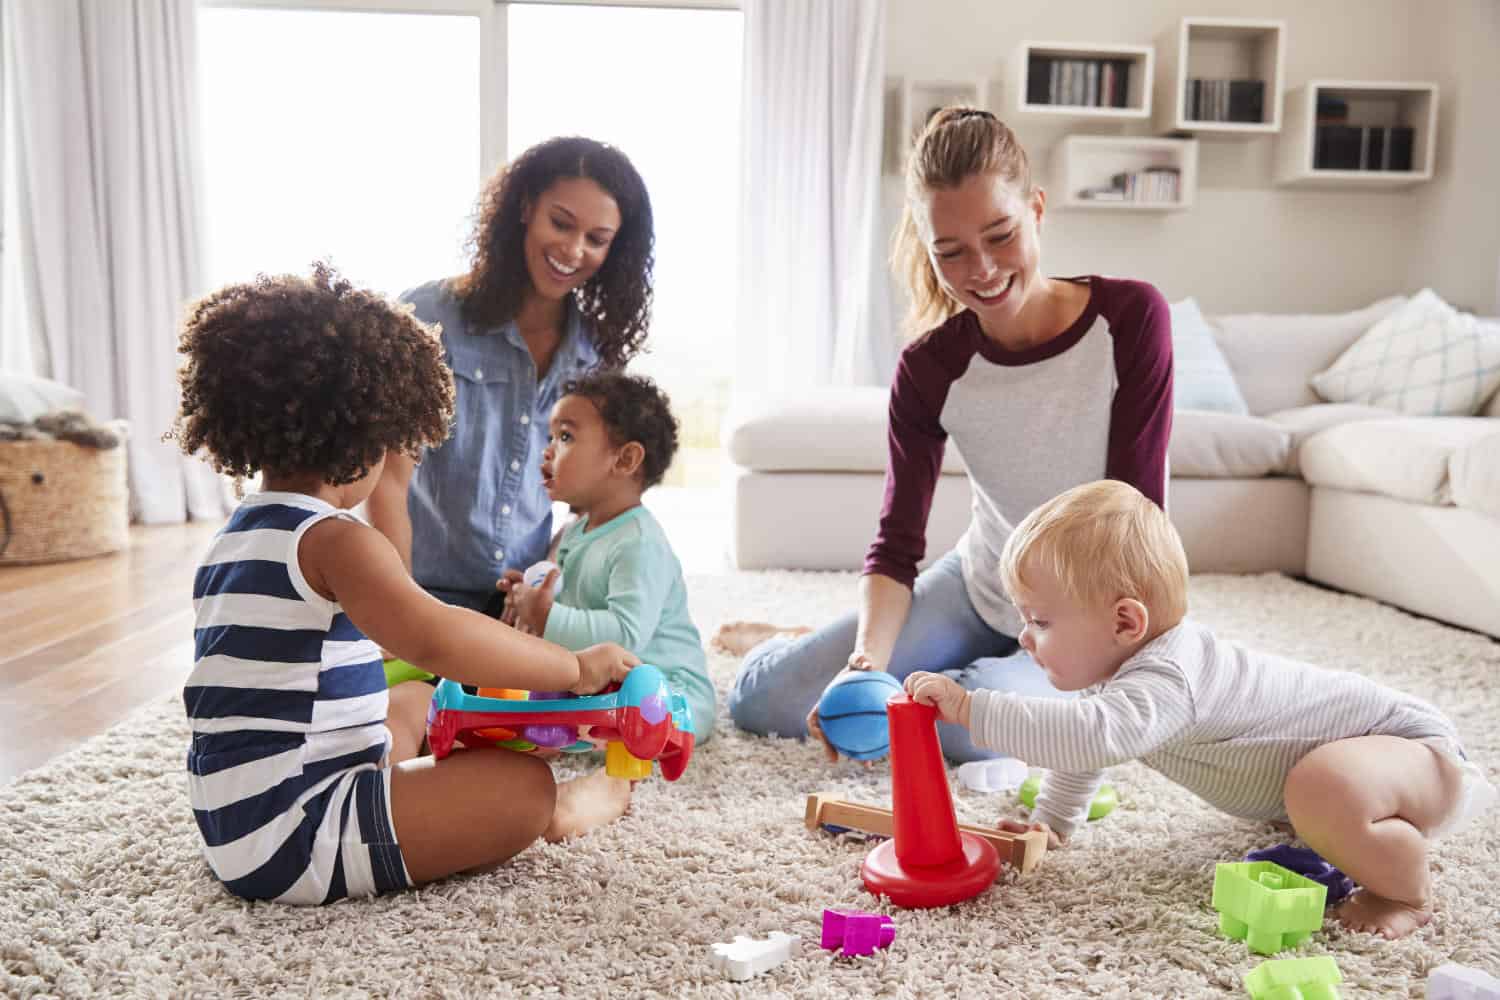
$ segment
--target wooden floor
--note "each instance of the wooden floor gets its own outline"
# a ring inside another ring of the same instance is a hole
[[[192,667],[193,635],[192,580],[199,560],[219,523],[194,522],[184,525],[132,527],[129,549],[108,557],[47,565],[0,567],[0,785],[110,728],[139,708],[181,688]],[[722,496],[715,490],[663,487],[649,493],[647,503],[661,520],[688,574],[719,572],[726,567],[723,542],[727,525]]]
[[[111,556],[56,564],[0,567],[0,785],[103,731],[141,707],[181,687],[192,667],[193,634],[192,582],[197,563],[219,523],[193,522],[186,525],[132,527],[129,548]]]

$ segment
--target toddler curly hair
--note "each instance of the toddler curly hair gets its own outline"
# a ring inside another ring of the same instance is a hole
[[[436,332],[374,292],[358,289],[321,261],[308,279],[297,275],[259,276],[252,282],[227,285],[191,305],[179,340],[181,407],[170,434],[189,455],[206,448],[216,471],[242,478],[257,472],[317,474],[334,486],[359,480],[391,450],[418,457],[423,448],[441,444],[450,432],[454,402],[453,382]]]
[[[640,442],[645,453],[641,469],[643,491],[661,482],[673,459],[678,446],[679,423],[671,410],[669,397],[648,377],[612,371],[596,371],[564,383],[564,393],[589,399],[597,409],[613,443],[618,446],[631,441]]]

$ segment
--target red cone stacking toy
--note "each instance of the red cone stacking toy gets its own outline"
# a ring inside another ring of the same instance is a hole
[[[985,890],[996,879],[1001,861],[992,844],[959,830],[937,737],[935,708],[917,703],[902,693],[887,701],[893,790],[894,838],[883,842],[870,851],[862,867],[863,883],[871,893],[887,896],[897,907],[916,908],[944,906],[965,900]]]

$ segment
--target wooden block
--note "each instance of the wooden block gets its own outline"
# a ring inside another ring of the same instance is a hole
[[[893,813],[890,808],[853,802],[822,793],[808,795],[804,824],[814,831],[825,824],[888,837],[894,835]],[[998,852],[1003,863],[1010,864],[1023,874],[1029,874],[1039,865],[1048,845],[1045,831],[1031,831],[1015,833],[967,824],[959,824],[959,830],[989,842]]]

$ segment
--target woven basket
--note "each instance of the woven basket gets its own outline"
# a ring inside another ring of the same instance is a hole
[[[101,555],[123,549],[128,541],[128,500],[125,445],[103,449],[52,439],[0,441],[0,565],[53,562]]]

